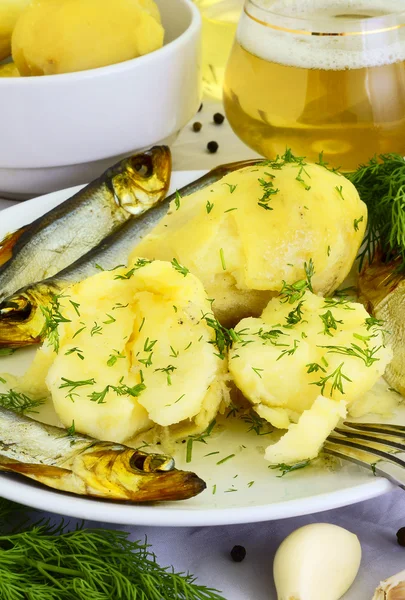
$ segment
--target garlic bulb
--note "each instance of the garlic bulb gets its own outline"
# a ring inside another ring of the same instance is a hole
[[[343,528],[334,525],[323,523],[318,523],[305,526],[296,530],[285,539],[276,552],[273,569],[278,600],[339,600],[352,584],[358,572],[361,560],[361,547],[357,536]]]
[[[372,600],[403,600],[405,597],[405,571],[403,571],[381,582],[376,590]]]

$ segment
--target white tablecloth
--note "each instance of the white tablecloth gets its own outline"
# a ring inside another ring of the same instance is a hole
[[[345,508],[304,517],[260,524],[221,527],[175,528],[127,527],[136,539],[142,539],[146,534],[161,564],[172,564],[178,570],[191,572],[198,576],[200,582],[221,590],[226,600],[276,600],[272,577],[272,560],[279,543],[296,528],[312,522],[329,522],[345,527],[358,535],[363,549],[363,558],[360,572],[353,587],[345,596],[345,600],[370,600],[379,581],[405,568],[405,549],[397,545],[395,535],[397,530],[405,524],[405,493],[399,489],[385,496]],[[221,109],[219,105],[205,102],[203,109],[192,122],[199,121],[204,125],[199,133],[192,132],[191,125],[183,130],[173,147],[173,166],[175,170],[198,169],[209,169],[221,163],[257,156],[235,137],[227,123],[217,126],[212,121],[213,114]],[[243,563],[234,563],[228,554],[235,544],[242,544],[247,549],[247,557]],[[209,154],[205,147],[209,141],[218,141],[219,147],[217,154]],[[0,200],[0,210],[14,204],[10,201]]]

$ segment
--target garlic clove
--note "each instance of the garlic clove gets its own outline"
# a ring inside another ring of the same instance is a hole
[[[343,528],[334,525],[323,523],[318,523],[305,526],[296,530],[285,539],[277,550],[274,560],[273,570],[278,600],[339,600],[351,586],[358,572],[361,560],[361,547],[357,536]]]
[[[405,600],[405,570],[381,582],[376,590],[372,600]]]

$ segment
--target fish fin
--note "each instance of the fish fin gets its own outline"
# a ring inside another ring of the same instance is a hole
[[[67,474],[71,474],[71,471],[63,468],[43,464],[27,463],[22,462],[0,455],[0,471],[12,472],[17,473],[40,480],[41,477],[50,478],[59,478]]]
[[[15,245],[24,232],[29,228],[25,226],[12,233],[7,234],[0,242],[0,267],[12,258],[13,254],[13,249]]]

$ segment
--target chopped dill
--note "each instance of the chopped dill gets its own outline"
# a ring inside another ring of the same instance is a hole
[[[363,361],[366,367],[370,367],[375,362],[381,360],[375,356],[382,346],[376,346],[372,348],[367,348],[369,347],[361,348],[358,344],[351,343],[349,347],[347,346],[319,346],[327,349],[329,353],[334,354],[338,354],[358,358]]]
[[[80,318],[81,315],[79,310],[80,304],[75,302],[71,300],[69,300],[70,303],[73,307],[76,313]]]
[[[207,200],[206,207],[207,214],[209,214],[212,210],[214,206],[213,202],[212,204],[209,200]]]
[[[234,456],[235,458],[235,454],[231,454],[220,460],[215,464],[220,465],[233,458]]]
[[[122,359],[126,357],[125,354],[121,353],[117,350],[113,350],[113,353],[110,355],[108,360],[107,361],[107,366],[111,367],[115,365],[117,363],[118,359]]]
[[[237,185],[238,184],[234,185],[228,183],[224,183],[223,185],[227,185],[229,188],[231,194],[236,190],[237,186]]]
[[[220,260],[221,262],[222,268],[225,272],[226,268],[226,264],[225,261],[224,252],[223,248],[221,248],[219,253],[220,255]]]
[[[305,302],[301,300],[298,304],[296,308],[291,311],[285,318],[288,325],[294,325],[299,323],[302,319],[303,314],[302,311],[302,307],[304,303]]]
[[[58,330],[59,324],[71,322],[71,320],[63,316],[60,305],[60,298],[63,298],[62,294],[56,295],[56,294],[52,296],[49,306],[40,305],[40,309],[45,319],[45,322],[40,333],[40,337],[46,339],[50,346],[53,346],[55,353],[59,353],[59,332]]]
[[[216,420],[214,419],[203,433],[190,436],[187,441],[186,450],[186,461],[187,463],[191,462],[192,458],[192,451],[194,442],[198,442],[206,444],[206,438],[210,436],[216,424]]]
[[[297,349],[300,342],[300,340],[295,339],[293,343],[293,344],[292,348],[287,349],[283,350],[279,356],[278,355],[277,361],[286,356],[290,356],[294,355]]]
[[[321,377],[319,381],[310,383],[310,385],[315,385],[321,388],[321,394],[324,395],[324,391],[327,383],[331,381],[331,388],[330,395],[333,396],[334,391],[337,390],[343,395],[345,393],[343,387],[343,381],[353,382],[352,380],[343,373],[342,370],[344,363],[341,363],[331,374]]]
[[[310,459],[303,461],[290,465],[283,463],[281,463],[277,465],[271,465],[269,468],[276,470],[276,469],[280,471],[281,473],[282,474],[277,477],[284,477],[285,475],[294,471],[302,469],[310,465],[311,461],[309,460]]]
[[[171,262],[172,267],[181,274],[185,277],[189,272],[189,269],[179,264],[179,263],[176,258],[173,258],[173,260]]]
[[[363,222],[364,220],[364,216],[362,216],[358,219],[354,219],[354,231],[359,231],[359,223]]]
[[[72,422],[71,426],[67,429],[67,434],[65,434],[69,437],[74,436],[76,432],[75,429],[75,422],[73,419]]]
[[[137,270],[151,263],[153,261],[146,259],[142,258],[138,258],[137,261],[133,267],[126,273],[122,275],[116,275],[113,279],[120,280],[126,280],[131,278]]]
[[[182,197],[181,196],[178,191],[177,189],[175,193],[175,197],[174,204],[175,202],[176,211],[179,210]]]
[[[344,200],[343,191],[343,186],[335,186],[335,189],[341,198],[343,200]]]
[[[270,434],[273,430],[268,428],[271,427],[267,421],[258,415],[252,409],[249,413],[242,415],[241,418],[242,421],[249,425],[248,433],[254,431],[258,436],[266,435]]]
[[[0,393],[0,407],[10,410],[19,414],[22,414],[28,412],[36,412],[35,409],[42,405],[45,401],[45,399],[33,399],[29,397],[23,393],[18,392],[12,389],[8,390],[10,391],[4,393]]]
[[[81,350],[77,347],[72,347],[74,348],[71,348],[65,352],[65,356],[67,356],[75,353],[81,360],[85,360],[84,359],[83,351]]]
[[[264,371],[264,369],[256,368],[252,367],[252,369],[259,378],[262,379],[262,377],[260,373]]]
[[[97,322],[94,322],[94,324],[93,329],[92,327],[90,334],[92,338],[95,335],[102,335],[102,327],[97,324]]]
[[[319,316],[323,323],[324,329],[322,333],[331,337],[334,335],[331,330],[337,331],[337,324],[343,324],[343,320],[336,320],[333,315],[330,309],[327,312],[322,315],[319,315]]]
[[[111,315],[107,313],[106,314],[107,318],[108,316],[108,320],[104,321],[103,320],[103,324],[111,324],[117,321],[116,320],[112,315]]]
[[[172,385],[171,374],[178,368],[172,365],[168,365],[167,367],[163,368],[159,368],[155,369],[155,372],[162,372],[166,374],[167,380],[167,385],[171,386]]]

